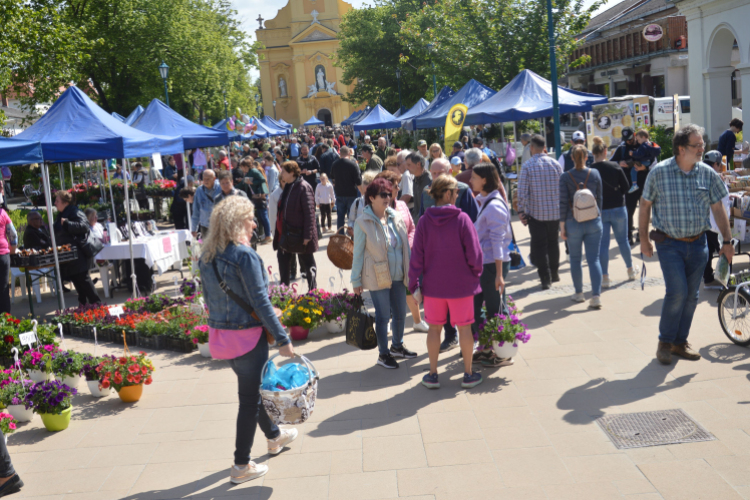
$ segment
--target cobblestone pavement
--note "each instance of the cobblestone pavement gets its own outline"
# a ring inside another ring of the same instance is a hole
[[[663,284],[657,259],[648,259],[648,286],[626,281],[626,269],[613,242],[610,268],[614,286],[602,294],[603,309],[595,311],[569,300],[572,289],[567,260],[561,268],[562,282],[542,294],[533,267],[510,273],[507,287],[522,308],[532,336],[509,368],[483,369],[484,383],[471,390],[460,389],[461,365],[457,349],[440,356],[441,390],[430,391],[419,384],[428,367],[424,334],[412,332],[409,316],[405,343],[420,355],[389,371],[375,365],[375,352],[360,352],[344,344],[343,336],[314,331],[308,340],[295,345],[322,372],[317,407],[310,420],[299,427],[300,437],[282,454],[270,458],[260,431],[251,456],[271,468],[266,477],[238,486],[229,486],[227,473],[232,461],[237,401],[235,377],[225,362],[201,358],[198,354],[153,353],[158,370],[140,402],[125,406],[116,396],[94,401],[82,385],[69,430],[53,434],[45,431],[38,416],[8,439],[15,466],[27,484],[19,498],[82,500],[215,498],[228,499],[389,499],[434,500],[503,499],[750,499],[750,364],[750,351],[731,344],[721,331],[716,312],[716,291],[702,290],[690,340],[704,357],[696,363],[680,360],[665,368],[654,360]],[[617,450],[593,420],[603,414],[682,408],[716,437],[715,441],[624,450]],[[317,256],[320,284],[327,287],[331,276],[339,289],[339,274],[325,258],[326,237]],[[528,256],[528,231],[517,221],[514,226],[523,254]],[[269,245],[259,250],[267,265],[277,268],[275,255]],[[68,341],[68,346],[91,352],[94,346],[88,341]],[[113,346],[104,346],[106,352],[118,352]]]

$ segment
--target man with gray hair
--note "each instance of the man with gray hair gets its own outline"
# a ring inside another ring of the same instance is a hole
[[[402,176],[399,188],[400,188],[401,197],[400,200],[408,204],[413,200],[413,183],[414,177],[410,171],[406,167],[406,158],[413,152],[407,149],[402,149],[397,155],[397,163],[399,172]]]
[[[470,148],[465,152],[464,157],[464,161],[466,168],[463,172],[459,173],[456,177],[456,180],[463,183],[469,184],[471,177],[471,172],[474,166],[480,164],[482,161],[482,151],[478,148]]]
[[[699,287],[708,258],[706,233],[711,227],[709,215],[713,215],[723,240],[719,255],[724,255],[730,264],[735,252],[731,241],[731,231],[728,218],[722,202],[728,191],[719,174],[702,161],[705,145],[703,138],[704,128],[689,123],[674,133],[673,144],[675,156],[659,163],[651,169],[645,183],[640,203],[639,228],[641,251],[646,257],[652,257],[654,250],[648,236],[655,242],[667,292],[662,305],[656,358],[663,364],[670,364],[672,354],[691,360],[698,360],[702,356],[691,348],[688,338],[699,295]],[[648,228],[652,221],[654,230],[649,233]]]

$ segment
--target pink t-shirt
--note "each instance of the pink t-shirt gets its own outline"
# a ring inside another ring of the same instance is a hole
[[[0,255],[5,255],[10,253],[10,245],[6,235],[6,228],[9,224],[13,224],[9,216],[4,210],[0,209]]]
[[[243,355],[249,352],[255,348],[264,331],[262,327],[239,330],[234,330],[216,329],[209,326],[209,347],[212,357],[218,359],[233,359]]]

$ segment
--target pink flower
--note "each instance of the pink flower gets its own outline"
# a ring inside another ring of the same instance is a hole
[[[194,344],[198,344],[199,343],[197,338],[193,338],[192,340]]]
[[[9,428],[13,430],[15,430],[17,426],[16,425],[15,423],[11,422],[9,424]]]

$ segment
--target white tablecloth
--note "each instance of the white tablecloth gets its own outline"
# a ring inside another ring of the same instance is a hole
[[[191,236],[189,230],[176,230],[172,231],[163,231],[154,236],[146,238],[138,238],[133,241],[133,259],[143,258],[149,267],[156,266],[160,275],[167,270],[174,264],[188,257],[186,242]],[[96,255],[95,260],[128,260],[130,256],[129,243],[125,242],[108,244]]]

